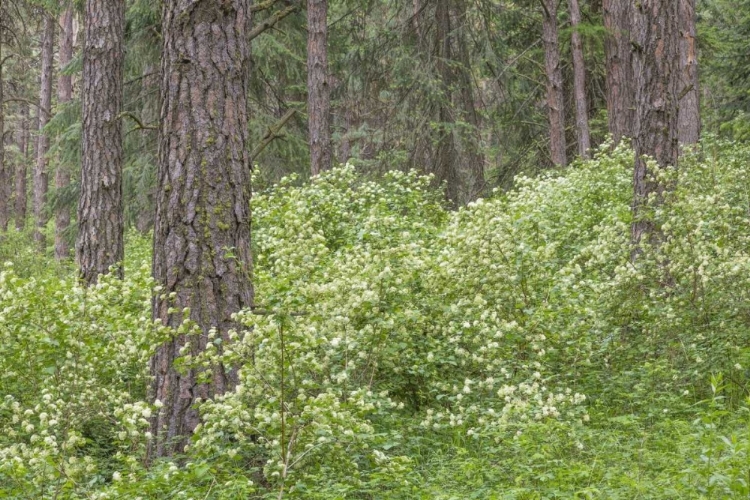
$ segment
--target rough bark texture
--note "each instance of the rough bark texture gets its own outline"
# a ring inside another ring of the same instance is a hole
[[[444,94],[443,99],[438,105],[437,121],[439,125],[436,141],[436,152],[432,172],[435,176],[435,182],[441,184],[445,183],[447,200],[456,208],[460,203],[460,180],[457,169],[458,157],[452,129],[449,125],[453,122],[451,110],[451,95],[454,77],[450,64],[452,56],[450,35],[451,33],[450,0],[437,0],[435,8],[435,23],[436,27],[435,46],[435,53],[437,72],[440,79]]]
[[[83,69],[82,82],[82,111],[83,117],[82,144],[81,191],[78,208],[78,234],[76,244],[76,257],[82,281],[88,284],[96,283],[99,274],[107,274],[111,266],[117,266],[116,274],[122,275],[121,261],[124,255],[123,243],[122,166],[123,162],[121,113],[122,109],[124,0],[87,0],[84,23]]]
[[[571,37],[571,47],[573,63],[574,79],[574,94],[576,109],[576,129],[579,155],[583,158],[589,158],[591,145],[590,138],[590,132],[588,116],[588,105],[585,86],[585,68],[583,50],[581,36],[578,30],[581,20],[581,15],[578,0],[568,0],[570,15],[570,20],[573,31]]]
[[[307,44],[307,72],[309,135],[309,142],[311,158],[311,174],[316,175],[331,168],[331,152],[330,109],[330,88],[328,76],[327,39],[327,0],[307,0],[308,37]]]
[[[466,19],[467,6],[465,0],[455,0],[455,22],[456,58],[457,78],[459,83],[457,100],[461,121],[469,125],[468,130],[462,134],[458,142],[461,173],[462,178],[460,203],[464,204],[476,200],[481,194],[485,186],[484,171],[484,157],[481,146],[480,128],[481,124],[475,105],[474,84],[471,72],[471,61],[468,48],[467,32],[470,28]],[[467,127],[458,127],[459,131]]]
[[[183,308],[190,308],[190,318],[200,328],[200,334],[188,337],[181,334],[159,348],[151,363],[154,379],[152,397],[164,405],[152,422],[155,439],[152,444],[151,456],[164,456],[182,450],[200,418],[192,403],[223,393],[236,383],[235,371],[218,366],[209,375],[209,383],[199,383],[197,369],[177,372],[172,365],[183,348],[194,356],[206,348],[209,329],[216,328],[218,336],[229,342],[228,331],[237,326],[231,317],[233,313],[252,305],[250,237],[250,170],[246,146],[247,132],[246,88],[248,76],[248,3],[244,0],[167,0],[163,9],[162,100],[159,149],[153,272],[165,295],[155,300],[153,314],[166,325],[176,328],[183,322]]]
[[[68,7],[62,14],[60,18],[60,24],[61,28],[59,44],[59,66],[61,70],[71,61],[73,52],[73,12],[72,7]],[[68,243],[64,235],[70,224],[70,210],[66,207],[58,207],[55,212],[55,259],[60,260],[68,257],[70,252]],[[58,105],[64,105],[72,99],[72,76],[64,75],[60,72],[58,79]],[[55,190],[62,190],[70,184],[70,171],[68,165],[58,162],[55,178]]]
[[[550,153],[553,164],[563,167],[567,164],[565,130],[563,80],[560,59],[557,20],[557,0],[541,0],[543,9],[543,39],[545,54],[545,68],[547,79],[547,101],[550,129]]]
[[[19,128],[17,132],[17,142],[21,156],[16,166],[15,185],[15,224],[17,229],[21,230],[25,227],[27,207],[27,174],[29,139],[29,105],[23,101],[19,106],[20,121]]]
[[[52,88],[55,27],[57,20],[46,14],[43,36],[41,59],[41,77],[39,107],[38,113],[39,121],[39,132],[37,153],[33,179],[33,205],[35,225],[34,239],[39,249],[44,251],[46,247],[46,239],[43,231],[47,221],[45,207],[48,188],[47,160],[46,156],[49,146],[49,138],[43,130],[50,118]]]
[[[623,137],[633,137],[635,89],[633,81],[632,50],[630,40],[631,6],[632,2],[628,0],[603,0],[603,17],[607,35],[605,41],[606,70],[608,125],[615,144],[619,143]]]
[[[8,222],[10,217],[11,201],[11,183],[10,166],[5,164],[5,141],[3,140],[4,134],[3,75],[3,61],[2,44],[3,34],[2,23],[0,20],[0,231],[7,231]],[[2,4],[0,1],[0,9]]]
[[[700,105],[698,59],[696,36],[696,23],[695,0],[679,0],[680,36],[680,55],[681,73],[680,96],[678,118],[679,142],[683,145],[695,144],[699,141],[701,125],[700,120]]]
[[[681,78],[679,50],[680,44],[678,3],[671,0],[642,0],[633,10],[633,38],[634,42],[633,69],[636,80],[636,113],[634,143],[635,152],[634,187],[634,205],[635,221],[632,228],[633,241],[637,248],[645,234],[652,234],[658,244],[659,230],[645,214],[643,208],[648,198],[655,196],[657,204],[668,187],[652,178],[653,173],[648,167],[645,156],[653,158],[660,169],[676,165],[678,156],[678,95]]]

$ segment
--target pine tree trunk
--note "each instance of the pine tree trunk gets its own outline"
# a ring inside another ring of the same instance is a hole
[[[485,188],[484,169],[484,157],[482,150],[480,131],[481,123],[475,106],[474,91],[474,84],[471,72],[471,60],[469,52],[467,38],[468,24],[466,19],[467,9],[465,0],[454,0],[456,25],[454,32],[456,43],[456,75],[459,83],[457,101],[462,121],[469,125],[467,133],[461,135],[458,143],[460,147],[459,156],[459,167],[462,171],[461,194],[459,202],[463,205],[477,199]]]
[[[435,23],[436,27],[435,52],[437,71],[443,90],[438,106],[436,150],[432,172],[435,176],[435,182],[441,184],[445,183],[446,193],[446,198],[455,209],[460,203],[460,181],[457,168],[458,156],[451,126],[453,122],[452,109],[452,89],[454,81],[454,77],[450,62],[452,57],[451,40],[450,0],[437,0],[435,7]]]
[[[681,98],[679,102],[678,123],[680,145],[689,145],[699,143],[701,125],[700,118],[700,105],[698,61],[698,56],[696,38],[695,0],[679,0],[679,7],[680,31],[681,32],[680,49],[681,78],[680,91]]]
[[[20,152],[20,157],[16,166],[15,185],[15,225],[18,230],[24,229],[26,220],[27,204],[27,174],[29,141],[30,137],[29,132],[29,105],[23,101],[19,107],[20,120],[19,129],[17,132],[17,141]]]
[[[633,56],[633,71],[636,78],[636,112],[634,141],[635,155],[634,184],[634,222],[632,228],[632,237],[637,249],[645,234],[650,234],[657,244],[660,238],[658,227],[644,215],[643,208],[648,197],[655,196],[658,204],[668,186],[652,178],[654,172],[649,170],[645,156],[655,159],[657,168],[676,166],[678,157],[678,92],[681,79],[680,62],[680,43],[678,3],[671,0],[642,0],[633,10],[633,37],[635,49]]]
[[[604,23],[607,33],[605,44],[608,126],[615,144],[619,143],[623,137],[633,137],[635,89],[633,81],[632,50],[630,42],[631,0],[603,0],[603,15]]]
[[[571,38],[571,47],[573,63],[574,79],[574,93],[576,108],[576,128],[578,144],[578,152],[580,157],[585,158],[589,158],[591,145],[588,115],[588,105],[585,86],[585,67],[581,36],[578,30],[581,20],[581,15],[578,0],[568,0],[570,15],[570,20],[573,31]]]
[[[307,0],[308,37],[307,45],[308,97],[309,141],[311,160],[311,172],[313,176],[331,168],[330,96],[330,88],[328,76],[327,45],[327,0]]]
[[[547,79],[547,103],[549,116],[550,142],[550,150],[552,162],[557,166],[563,166],[567,165],[565,130],[563,80],[560,59],[559,43],[557,21],[557,0],[541,0],[543,8],[543,39],[545,54],[545,67]]]
[[[47,168],[48,162],[46,157],[49,146],[49,137],[43,130],[50,118],[52,88],[55,28],[56,20],[49,15],[45,15],[45,23],[43,37],[41,59],[41,77],[39,107],[38,111],[39,125],[38,147],[33,179],[33,203],[35,226],[34,239],[40,251],[44,251],[46,247],[46,241],[44,230],[47,221],[46,208],[46,200],[48,188],[48,177]]]
[[[183,349],[195,356],[206,348],[209,330],[214,328],[225,343],[230,342],[228,331],[238,326],[231,315],[252,305],[249,198],[251,190],[249,161],[246,147],[247,133],[246,95],[248,75],[248,3],[244,0],[227,0],[221,3],[203,2],[200,9],[186,0],[167,0],[163,11],[162,28],[163,37],[161,94],[162,102],[159,147],[153,274],[165,294],[155,300],[153,314],[166,325],[176,328],[183,322],[183,308],[190,308],[190,319],[201,329],[198,336],[179,336],[160,347],[150,363],[153,377],[152,397],[164,405],[151,423],[155,438],[149,456],[166,456],[182,450],[200,418],[193,404],[198,398],[205,400],[232,388],[236,382],[236,371],[219,367],[210,372],[210,383],[198,383],[198,369],[178,371],[172,365]]]
[[[123,162],[121,113],[123,94],[123,37],[125,4],[123,0],[87,0],[84,23],[83,67],[82,84],[82,112],[83,116],[82,141],[81,193],[78,206],[78,234],[76,244],[76,257],[82,281],[87,284],[96,283],[99,274],[108,274],[111,266],[117,266],[115,273],[122,276],[124,218],[122,196],[122,168]]]
[[[5,163],[4,121],[4,106],[3,102],[4,98],[3,93],[4,89],[3,74],[3,62],[2,43],[3,35],[2,22],[0,22],[0,231],[5,231],[7,230],[11,207],[11,185],[10,166]],[[0,14],[1,10],[2,2],[0,2]]]
[[[61,30],[59,44],[59,66],[61,70],[70,62],[73,54],[73,12],[72,7],[68,7],[62,14],[60,20]],[[67,258],[70,252],[69,247],[64,235],[70,224],[70,211],[68,207],[57,207],[55,215],[55,259],[60,260]],[[63,75],[62,70],[58,77],[58,105],[64,105],[72,99],[72,77],[68,75]],[[62,190],[70,184],[70,175],[69,166],[59,162],[58,163],[55,179],[55,190]]]

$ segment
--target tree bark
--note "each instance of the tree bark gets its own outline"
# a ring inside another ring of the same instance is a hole
[[[307,44],[307,70],[309,137],[309,141],[311,160],[311,174],[315,176],[331,168],[331,155],[330,106],[330,88],[328,75],[327,38],[327,0],[307,0],[308,37]]]
[[[571,26],[573,30],[571,37],[571,47],[573,63],[574,79],[574,94],[576,109],[576,127],[579,157],[588,159],[590,156],[590,148],[591,148],[589,123],[588,116],[588,105],[585,86],[585,67],[581,36],[578,30],[581,20],[581,15],[578,0],[568,0]]]
[[[543,9],[543,39],[545,54],[545,68],[547,79],[547,101],[550,129],[550,150],[552,162],[557,166],[563,166],[567,165],[565,130],[563,79],[560,61],[559,42],[557,22],[557,0],[541,0]]]
[[[65,105],[72,99],[72,76],[62,74],[62,69],[71,61],[73,53],[73,9],[70,5],[62,14],[60,18],[60,24],[61,28],[59,44],[59,61],[60,73],[58,79],[58,105]],[[68,243],[64,235],[70,224],[70,211],[68,207],[57,207],[55,215],[55,259],[60,260],[67,258],[70,252]],[[55,179],[55,190],[62,190],[70,184],[70,173],[69,166],[58,161]]]
[[[249,198],[251,190],[249,161],[246,147],[247,131],[246,95],[248,75],[248,3],[244,0],[206,1],[166,0],[162,20],[162,102],[159,146],[153,272],[164,294],[154,301],[153,316],[175,329],[183,322],[183,308],[189,308],[190,318],[201,331],[195,336],[180,335],[160,347],[150,363],[153,377],[152,397],[164,404],[152,422],[153,439],[150,456],[166,456],[182,450],[200,418],[193,404],[199,399],[211,398],[233,388],[237,375],[234,370],[220,366],[211,369],[209,383],[199,383],[200,371],[195,368],[178,371],[172,365],[183,349],[195,356],[206,348],[209,330],[214,328],[226,344],[229,330],[238,327],[231,315],[252,305]]]
[[[48,162],[46,157],[49,146],[49,137],[43,130],[50,118],[49,113],[51,107],[52,85],[53,71],[54,73],[53,58],[56,19],[45,13],[45,23],[43,37],[41,59],[41,77],[39,107],[38,111],[39,125],[38,147],[33,179],[33,203],[35,226],[34,239],[40,251],[44,251],[46,247],[46,241],[44,230],[47,221],[46,208],[46,200],[48,188],[48,175],[47,170]]]
[[[605,41],[605,46],[608,124],[609,131],[612,135],[615,144],[619,143],[623,137],[633,137],[635,90],[633,81],[632,50],[630,42],[631,0],[603,0],[603,15],[604,23],[607,33]]]
[[[30,140],[29,129],[29,105],[23,101],[19,107],[20,121],[19,128],[17,132],[17,141],[20,152],[20,158],[16,165],[15,186],[15,225],[18,230],[23,230],[25,226],[27,207],[27,173],[29,141]]]
[[[681,145],[689,145],[698,143],[701,129],[698,60],[696,37],[695,0],[679,0],[680,35],[680,55],[681,73],[680,96],[678,118],[679,141]]]
[[[475,106],[474,84],[471,72],[471,61],[466,33],[468,28],[466,18],[467,9],[465,0],[454,0],[455,8],[456,27],[453,31],[455,35],[456,47],[456,75],[459,83],[457,101],[461,120],[469,125],[467,132],[461,136],[459,156],[459,168],[463,167],[461,173],[462,177],[460,203],[465,204],[475,200],[480,196],[485,186],[484,171],[484,157],[482,153],[480,131],[480,119]]]
[[[7,231],[8,223],[10,217],[11,201],[11,191],[10,187],[11,183],[10,167],[5,164],[4,118],[4,97],[3,92],[4,88],[3,75],[3,63],[2,44],[3,34],[2,23],[0,20],[0,231]],[[0,0],[0,14],[2,11],[2,3]]]
[[[633,10],[632,24],[634,45],[633,70],[636,80],[636,112],[634,141],[635,155],[634,184],[634,220],[632,228],[632,238],[637,250],[645,234],[653,235],[655,244],[659,242],[659,229],[644,213],[644,207],[649,197],[655,197],[658,204],[668,186],[654,178],[645,157],[654,158],[657,170],[676,165],[678,157],[678,92],[681,79],[680,62],[679,3],[672,0],[642,0]]]
[[[438,104],[438,128],[436,142],[436,150],[432,174],[435,174],[435,182],[441,184],[445,183],[446,193],[446,198],[455,209],[460,203],[460,180],[457,169],[458,157],[452,129],[453,118],[451,110],[452,104],[452,88],[454,81],[454,77],[450,62],[452,57],[451,40],[450,0],[437,0],[435,7],[435,23],[436,27],[435,46],[435,56],[438,76],[440,77],[443,93]]]
[[[78,234],[76,244],[76,256],[81,280],[88,285],[96,283],[99,275],[109,273],[112,266],[116,266],[115,274],[122,276],[124,218],[122,196],[122,168],[123,162],[122,135],[123,63],[123,38],[125,1],[121,0],[87,0],[85,8],[82,89],[82,111],[83,117],[82,144],[81,191],[78,207]]]

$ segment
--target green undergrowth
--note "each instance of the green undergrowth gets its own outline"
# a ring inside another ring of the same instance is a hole
[[[240,366],[240,385],[229,394],[200,404],[202,421],[183,457],[144,465],[150,418],[161,406],[147,400],[148,359],[171,332],[151,321],[150,241],[133,233],[128,238],[125,281],[108,278],[87,291],[78,286],[71,266],[58,266],[33,252],[28,236],[11,230],[0,243],[0,357],[0,498],[216,498],[364,499],[745,498],[750,494],[748,383],[750,358],[750,150],[738,144],[707,141],[700,154],[682,159],[680,167],[660,174],[675,190],[643,213],[661,227],[660,246],[645,243],[635,262],[630,244],[632,152],[624,148],[600,152],[595,159],[535,178],[516,178],[516,187],[450,213],[427,177],[394,171],[375,181],[362,179],[352,166],[344,166],[302,185],[292,177],[253,198],[253,245],[257,310],[240,312],[229,345],[209,331],[209,349],[200,356],[181,358],[180,365],[209,370],[216,362]]]

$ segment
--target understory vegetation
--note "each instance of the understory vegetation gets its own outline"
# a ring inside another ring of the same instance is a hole
[[[593,159],[534,178],[517,177],[513,191],[499,192],[452,213],[426,177],[394,171],[368,181],[352,166],[344,166],[304,183],[291,176],[252,199],[255,308],[237,315],[243,327],[228,345],[210,333],[209,348],[199,357],[183,356],[178,366],[200,368],[208,377],[218,362],[239,369],[240,385],[232,393],[199,404],[203,420],[184,455],[169,461],[146,457],[150,419],[160,404],[148,404],[149,358],[173,332],[151,319],[152,296],[161,292],[151,279],[150,238],[132,233],[128,238],[124,281],[108,276],[89,289],[78,285],[74,270],[37,257],[26,233],[7,232],[0,244],[0,498],[117,499],[212,499],[263,498],[344,499],[747,498],[750,493],[750,148],[734,143],[707,139],[700,152],[661,174],[673,189],[644,213],[661,229],[634,259],[630,242],[633,154],[628,148],[604,149]],[[188,321],[179,333],[197,334]]]

